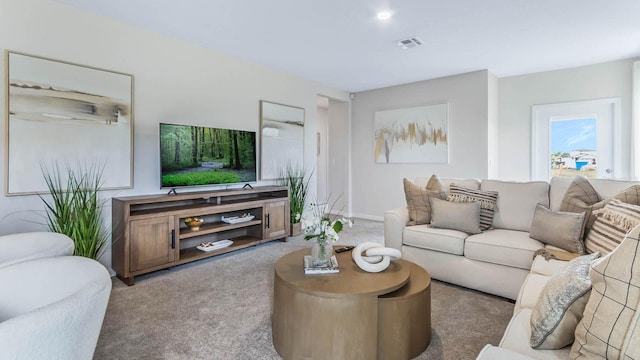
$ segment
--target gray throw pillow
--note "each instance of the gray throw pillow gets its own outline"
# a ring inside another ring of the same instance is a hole
[[[443,228],[456,230],[472,234],[481,233],[480,224],[480,211],[481,207],[479,202],[465,203],[461,203],[451,202],[433,197],[429,197],[429,201],[431,206],[431,221],[430,226],[436,228]]]
[[[597,253],[574,258],[549,279],[532,311],[530,320],[531,328],[530,344],[532,348],[541,349],[559,349],[571,344],[574,340],[574,335],[577,325],[580,321],[589,297],[589,293],[592,285],[589,275],[590,264],[601,255]]]
[[[464,203],[479,202],[481,207],[480,214],[480,226],[481,230],[487,230],[492,226],[498,195],[498,191],[491,191],[476,189],[472,189],[454,184],[450,184],[449,192],[447,196],[447,200],[453,202],[460,202]]]
[[[582,238],[583,225],[585,217],[585,213],[561,212],[556,212],[548,209],[539,203],[536,207],[530,231],[530,237],[546,244],[552,245],[573,253],[577,253],[581,254],[585,253],[585,247]]]

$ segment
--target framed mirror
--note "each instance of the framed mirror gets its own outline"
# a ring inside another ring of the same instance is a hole
[[[280,174],[280,170],[288,165],[304,168],[304,127],[305,113],[303,108],[274,103],[260,100],[260,123],[261,141],[260,164],[260,180],[270,180],[277,179]]]

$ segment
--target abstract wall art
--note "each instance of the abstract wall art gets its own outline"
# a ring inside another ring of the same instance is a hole
[[[441,104],[399,109],[379,111],[374,114],[374,155],[376,163],[448,163],[448,104]]]
[[[43,179],[42,168],[51,168],[55,166],[74,170],[91,163],[103,168],[102,189],[129,188],[133,187],[133,110],[132,106],[133,76],[5,50],[5,71],[7,99],[5,129],[6,134],[5,149],[5,195],[15,195],[47,192],[47,186]]]
[[[294,168],[304,168],[304,121],[305,114],[303,108],[296,107],[264,101],[260,101],[261,134],[260,171],[260,180],[267,180],[278,179],[281,169],[291,165]]]

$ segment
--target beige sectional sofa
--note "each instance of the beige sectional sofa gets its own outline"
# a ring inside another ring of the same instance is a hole
[[[404,258],[421,265],[436,279],[516,300],[513,316],[498,347],[488,345],[479,355],[478,359],[568,359],[571,346],[556,350],[535,350],[530,347],[532,310],[549,279],[567,262],[553,259],[547,260],[541,256],[534,257],[535,251],[543,247],[561,250],[528,237],[537,203],[558,211],[565,193],[573,179],[553,177],[550,182],[511,182],[492,180],[475,180],[441,179],[446,188],[452,183],[484,190],[498,191],[498,196],[492,229],[471,235],[455,230],[433,228],[428,225],[407,226],[409,215],[406,207],[387,211],[384,217],[386,246],[401,249]],[[604,199],[616,194],[638,182],[607,180],[589,180],[596,190]],[[428,179],[419,177],[415,182],[418,186],[425,187]]]
[[[400,249],[404,258],[419,264],[431,274],[432,278],[516,300],[523,282],[530,272],[535,251],[546,246],[545,244],[529,237],[529,232],[537,204],[541,204],[555,211],[559,210],[562,199],[572,179],[555,177],[549,182],[538,181],[528,182],[519,182],[492,180],[458,179],[440,179],[446,188],[453,183],[465,187],[498,192],[497,207],[494,216],[492,229],[471,235],[456,230],[433,228],[428,225],[407,226],[409,215],[407,208],[403,207],[387,211],[384,215],[384,238],[386,246]],[[631,186],[635,182],[597,179],[589,181],[602,197],[609,197]],[[426,187],[428,178],[418,178],[413,182],[420,187]]]

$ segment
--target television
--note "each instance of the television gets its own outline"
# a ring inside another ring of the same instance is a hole
[[[168,188],[248,183],[257,181],[256,170],[256,132],[199,126],[160,123],[160,151],[161,173],[161,188]]]

